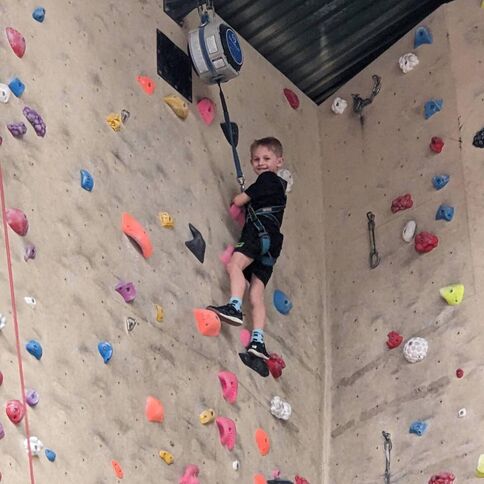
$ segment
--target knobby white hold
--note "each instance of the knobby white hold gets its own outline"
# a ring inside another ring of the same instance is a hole
[[[419,337],[415,337],[408,340],[404,346],[403,350],[404,356],[408,362],[413,363],[419,362],[425,358],[427,354],[428,348],[428,342],[423,338]]]
[[[287,193],[291,192],[292,188],[294,182],[292,173],[289,170],[285,169],[279,169],[277,173],[278,176],[283,179],[287,182],[286,193]]]
[[[279,396],[274,396],[271,402],[271,413],[276,417],[284,420],[288,420],[291,415],[292,411],[291,405],[287,402],[283,401]]]
[[[0,83],[0,102],[5,103],[7,103],[9,100],[11,92],[8,86],[5,84]]]
[[[418,58],[415,54],[411,53],[407,53],[407,54],[401,56],[399,60],[399,63],[400,67],[405,74],[412,70],[419,64],[419,60]]]
[[[331,107],[332,111],[336,114],[341,114],[343,113],[347,106],[347,101],[339,97],[338,97],[334,99],[334,100]]]
[[[2,330],[6,325],[6,317],[4,315],[0,314],[0,330]]]
[[[416,222],[413,220],[409,220],[405,225],[402,232],[402,237],[405,242],[410,243],[413,238],[415,234],[416,230]]]
[[[39,438],[35,436],[31,436],[30,439],[30,446],[31,452],[33,456],[38,456],[42,451],[44,446],[42,442]],[[26,438],[24,441],[24,446],[27,452],[28,452],[28,443]]]
[[[36,299],[33,297],[29,296],[25,296],[24,299],[24,300],[27,304],[31,306],[35,306],[36,304]]]
[[[240,468],[240,462],[237,460],[236,460],[232,462],[232,467],[234,471],[238,471]]]

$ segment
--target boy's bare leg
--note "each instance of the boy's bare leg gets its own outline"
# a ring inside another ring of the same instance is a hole
[[[246,281],[243,272],[244,269],[250,265],[254,260],[239,252],[234,252],[232,256],[230,261],[227,266],[227,270],[229,274],[230,280],[231,292],[231,296],[243,299],[244,294],[246,286]]]

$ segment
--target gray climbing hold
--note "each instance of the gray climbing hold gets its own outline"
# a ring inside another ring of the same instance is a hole
[[[206,246],[206,244],[200,232],[189,222],[189,228],[191,232],[193,239],[185,242],[185,244],[189,250],[193,253],[198,260],[202,263],[204,262],[204,258]]]

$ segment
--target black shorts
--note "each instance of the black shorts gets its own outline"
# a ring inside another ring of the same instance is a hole
[[[266,266],[259,260],[261,248],[260,241],[258,233],[252,223],[248,222],[244,226],[239,242],[236,244],[234,252],[239,252],[254,260],[243,272],[246,279],[250,282],[253,274],[260,279],[266,287],[273,271],[273,266]],[[274,232],[268,231],[271,240],[269,252],[274,259],[278,258],[281,252],[283,240],[283,235],[279,232]]]

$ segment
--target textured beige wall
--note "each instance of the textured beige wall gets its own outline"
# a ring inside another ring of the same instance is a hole
[[[382,430],[390,431],[393,441],[392,482],[426,483],[432,474],[446,470],[455,472],[458,482],[472,482],[479,454],[483,452],[480,436],[483,427],[481,382],[482,376],[482,305],[484,233],[482,227],[484,204],[482,193],[484,151],[472,147],[472,136],[483,126],[484,98],[484,10],[480,9],[478,0],[458,0],[439,9],[424,22],[433,31],[434,43],[413,49],[413,30],[337,93],[349,101],[350,106],[342,116],[335,116],[330,110],[331,99],[320,107],[321,138],[326,218],[329,316],[332,340],[332,370],[331,483],[383,483],[384,461]],[[406,337],[421,336],[428,339],[430,347],[426,360],[414,365],[407,363],[400,349],[386,350],[386,333],[395,329]],[[408,219],[416,219],[419,230],[435,232],[440,240],[439,247],[429,254],[420,255],[401,239],[401,230]],[[358,117],[351,111],[351,93],[369,94],[373,72],[383,77],[382,91],[371,106],[365,108],[365,125],[361,127]],[[376,270],[368,270],[369,247],[366,214],[370,210],[376,214],[376,239],[382,262]],[[466,290],[462,306],[450,307],[439,297],[438,288],[454,282],[464,282]],[[393,215],[390,210],[391,199],[411,191],[414,201],[412,209]],[[398,57],[414,50],[421,62],[414,71],[404,75],[398,67]],[[428,120],[423,118],[423,104],[432,97],[444,98],[444,110]],[[447,203],[456,207],[454,220],[449,223],[433,220],[439,203]],[[425,436],[419,437],[407,433],[411,422],[419,418],[430,424]],[[451,181],[442,191],[434,191],[431,182],[432,175],[450,173]],[[431,136],[442,136],[446,143],[442,154],[433,154],[428,147]],[[454,371],[461,366],[465,371],[464,380],[457,380]],[[456,413],[464,406],[468,417],[459,420]]]
[[[17,74],[26,84],[25,95],[0,108],[1,162],[5,180],[7,206],[24,209],[31,225],[25,240],[10,231],[21,343],[36,337],[44,345],[44,358],[38,363],[22,349],[26,384],[40,392],[40,405],[29,413],[31,432],[59,454],[54,465],[42,456],[34,462],[36,482],[93,483],[116,482],[109,462],[118,459],[129,483],[177,482],[186,464],[197,463],[202,483],[252,482],[253,474],[278,468],[291,479],[298,472],[314,484],[321,476],[321,432],[324,400],[323,331],[324,270],[320,156],[317,110],[303,95],[298,112],[289,108],[281,89],[291,84],[246,44],[244,73],[225,87],[230,109],[241,130],[239,147],[249,183],[254,179],[247,162],[248,144],[256,137],[275,134],[285,144],[287,165],[296,178],[283,226],[286,237],[284,252],[267,292],[269,323],[267,333],[268,348],[283,355],[288,365],[281,380],[261,379],[241,364],[238,330],[224,328],[219,338],[205,339],[196,332],[191,312],[194,307],[223,302],[228,295],[228,279],[217,256],[237,233],[225,210],[237,187],[229,148],[219,128],[221,112],[213,126],[205,128],[192,104],[188,120],[180,121],[161,100],[174,90],[156,75],[156,27],[184,47],[186,33],[162,13],[161,2],[45,0],[46,20],[42,25],[31,20],[32,1],[9,0],[0,4],[0,29],[12,25],[26,36],[27,50],[23,60],[14,56],[4,37],[1,41],[0,81]],[[8,325],[1,333],[0,369],[5,374],[0,403],[21,396],[4,249],[0,253],[0,312],[7,315]],[[22,425],[15,428],[2,412],[0,419],[7,432],[1,444],[0,470],[6,483],[29,483]],[[201,427],[197,415],[207,406],[235,420],[239,433],[236,449],[230,453],[220,446],[216,426]],[[154,256],[145,261],[120,230],[121,212],[129,211],[147,228],[154,244]],[[47,123],[47,137],[38,139],[30,127],[23,141],[10,137],[5,123],[23,120],[21,110],[25,103],[38,110]],[[241,381],[237,405],[227,405],[221,396],[216,372],[223,369],[234,371]],[[206,262],[201,266],[183,244],[189,238],[188,221],[200,229],[207,242]],[[147,395],[159,397],[165,406],[166,421],[161,425],[147,423],[142,412]],[[287,424],[273,418],[269,411],[269,401],[276,393],[293,404],[293,415]],[[279,316],[270,303],[274,287],[282,289],[292,297],[295,306],[289,317]],[[135,282],[139,296],[128,306],[113,289],[119,278]],[[104,121],[107,114],[125,109],[131,112],[130,120],[120,133],[114,133]],[[253,433],[261,425],[273,440],[269,457],[258,456]],[[106,339],[114,345],[114,357],[106,367],[97,353],[97,342]],[[79,168],[89,169],[96,179],[93,193],[87,193],[79,186]],[[136,83],[138,73],[156,78],[157,90],[151,98]],[[171,213],[177,222],[173,232],[160,227],[156,215],[163,210]],[[27,240],[36,244],[38,255],[35,261],[23,262],[23,248]],[[194,81],[194,97],[217,96],[217,90]],[[168,468],[156,455],[162,447],[173,452],[176,463]],[[152,303],[165,306],[165,322],[157,327]],[[124,331],[124,320],[131,315],[139,324],[130,337]],[[34,309],[22,301],[27,294],[38,298]],[[231,469],[234,458],[242,461],[239,474]]]

